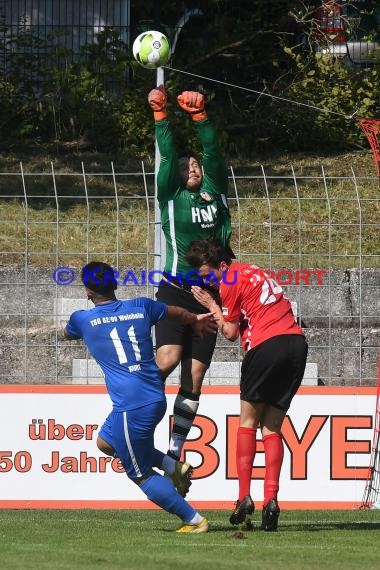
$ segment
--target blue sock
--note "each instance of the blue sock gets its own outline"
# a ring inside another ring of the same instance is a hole
[[[168,512],[177,515],[182,521],[190,522],[197,513],[181,496],[174,487],[171,481],[157,473],[150,476],[139,485],[142,491],[146,494],[147,498]]]

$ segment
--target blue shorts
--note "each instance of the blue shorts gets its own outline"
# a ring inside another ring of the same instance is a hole
[[[133,410],[121,412],[112,411],[105,421],[99,432],[99,436],[115,449],[116,455],[120,460],[129,478],[135,478],[144,476],[149,473],[152,467],[154,459],[154,436],[155,428],[165,415],[167,406],[166,399],[164,399]]]

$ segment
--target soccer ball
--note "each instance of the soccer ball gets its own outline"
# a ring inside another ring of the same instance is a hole
[[[133,57],[144,67],[154,69],[163,65],[168,61],[170,54],[170,48],[168,40],[166,36],[160,32],[156,31],[147,31],[140,34],[135,40],[133,44]]]

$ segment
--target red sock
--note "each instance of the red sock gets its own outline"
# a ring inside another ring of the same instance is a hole
[[[239,427],[237,434],[236,461],[239,484],[239,501],[242,501],[245,496],[250,494],[251,475],[253,463],[256,452],[256,428]]]
[[[272,499],[277,500],[277,496],[279,488],[279,481],[284,453],[284,447],[282,437],[282,435],[278,433],[273,433],[262,438],[265,452],[265,465],[266,467],[264,483],[264,506]]]

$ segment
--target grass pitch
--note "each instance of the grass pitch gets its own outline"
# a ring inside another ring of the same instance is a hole
[[[80,156],[55,156],[54,181],[52,177],[52,165],[42,151],[40,156],[27,156],[23,163],[25,178],[21,178],[20,165],[14,156],[0,156],[0,188],[4,189],[0,197],[0,260],[2,264],[24,267],[26,250],[28,266],[52,268],[60,265],[77,268],[88,262],[88,256],[125,268],[151,268],[155,265],[154,242],[156,223],[154,198],[154,166],[149,163],[143,173],[141,164],[115,164],[115,177],[105,156],[95,154]],[[302,155],[271,157],[263,162],[265,180],[261,167],[256,161],[233,166],[234,184],[230,178],[229,203],[232,219],[232,247],[244,263],[255,263],[264,268],[305,268],[335,269],[351,267],[376,268],[380,266],[378,243],[380,202],[378,177],[374,175],[374,163],[370,150],[324,158]],[[86,171],[85,186],[82,169]]]
[[[190,568],[197,570],[228,570],[260,568],[264,570],[318,570],[322,569],[357,570],[377,570],[380,566],[380,511],[285,511],[281,513],[279,530],[275,534],[258,531],[260,512],[254,516],[255,530],[248,532],[229,526],[228,511],[210,511],[205,513],[211,524],[209,533],[194,536],[179,535],[174,532],[180,521],[162,511],[106,510],[5,510],[0,512],[1,567],[5,570],[27,569],[108,570],[118,569],[139,570],[175,570]]]

